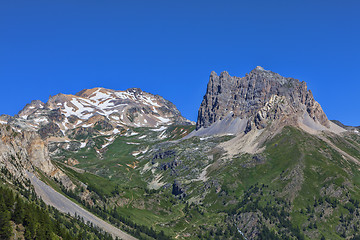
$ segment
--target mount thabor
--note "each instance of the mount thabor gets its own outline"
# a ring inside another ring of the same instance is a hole
[[[257,67],[242,77],[230,76],[228,72],[217,73],[211,72],[205,95],[200,105],[196,123],[186,119],[170,101],[137,88],[120,91],[102,88],[86,89],[73,95],[60,94],[50,97],[46,104],[36,99],[28,104],[15,116],[1,115],[0,120],[0,177],[0,239],[300,239],[360,239],[360,127],[345,126],[338,121],[330,121],[304,82]]]

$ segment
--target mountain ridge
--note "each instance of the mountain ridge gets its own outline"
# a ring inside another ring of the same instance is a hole
[[[87,129],[96,125],[105,131],[113,131],[113,135],[124,129],[131,127],[156,127],[162,125],[170,125],[174,124],[185,125],[190,125],[194,123],[184,118],[174,104],[158,95],[154,95],[143,91],[139,88],[130,88],[124,91],[120,91],[96,87],[98,88],[85,89],[73,95],[60,93],[50,97],[48,101],[44,103],[39,100],[33,100],[28,104],[13,117],[4,115],[0,116],[1,123],[8,123],[16,128],[36,131],[41,132],[43,137],[65,137],[73,131],[71,130],[81,127]],[[93,120],[98,118],[98,122]]]
[[[162,236],[166,239],[217,239],[242,239],[240,232],[248,239],[319,239],[323,236],[329,239],[345,236],[350,239],[358,234],[353,226],[358,226],[360,207],[356,200],[360,195],[359,186],[360,134],[345,129],[330,122],[304,82],[290,78],[285,78],[259,66],[243,77],[231,77],[227,71],[218,74],[212,71],[204,98],[199,110],[198,129],[194,131],[195,125],[180,126],[176,123],[184,123],[171,106],[137,88],[119,92],[101,88],[85,89],[73,95],[57,94],[46,103],[32,101],[16,119],[7,118],[10,125],[1,125],[13,129],[7,136],[23,132],[29,132],[48,149],[48,157],[56,168],[71,178],[73,188],[66,189],[60,183],[52,182],[64,193],[97,214],[134,232],[138,225],[142,236],[151,239]],[[154,109],[169,119],[173,116],[172,122],[138,126],[110,120],[127,106],[138,107],[140,111],[130,112],[142,116],[154,115]],[[30,124],[38,121],[40,127],[32,131],[24,131],[19,123]],[[169,112],[160,112],[167,105]],[[66,120],[68,129],[61,128]],[[6,164],[11,163],[11,157],[7,157]],[[53,176],[47,174],[50,183]],[[77,127],[71,129],[70,123]],[[112,108],[122,104],[121,108]]]

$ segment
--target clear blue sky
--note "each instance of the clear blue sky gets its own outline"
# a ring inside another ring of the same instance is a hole
[[[196,120],[198,108],[205,93],[209,75],[212,70],[219,73],[225,70],[236,76],[243,76],[258,65],[279,73],[284,76],[297,78],[306,82],[330,119],[337,119],[348,125],[360,125],[360,103],[359,99],[360,81],[359,67],[360,59],[360,1],[355,0],[297,1],[256,0],[248,1],[208,0],[204,1],[188,0],[144,0],[114,1],[40,0],[13,0],[0,2],[0,76],[1,82],[0,113],[14,115],[32,100],[39,99],[46,102],[49,96],[59,93],[75,93],[85,88],[100,87],[122,90],[132,87],[139,87],[145,91],[160,95],[173,102],[187,119]]]

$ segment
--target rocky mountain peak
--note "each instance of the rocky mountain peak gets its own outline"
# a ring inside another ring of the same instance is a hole
[[[99,87],[95,87],[97,88],[88,89],[84,89],[74,95],[76,96],[85,98],[89,98],[89,96],[90,96],[96,91],[105,91],[106,93],[106,89]]]
[[[130,88],[125,91],[130,93],[131,92],[137,94],[141,94],[144,92],[139,88]]]
[[[218,74],[214,71],[213,70],[210,74],[210,76],[217,76]]]
[[[174,104],[160,96],[151,94],[143,91],[139,88],[130,88],[124,91],[120,91],[98,87],[97,88],[85,89],[73,95],[60,93],[54,96],[50,96],[49,100],[45,103],[38,101],[33,101],[20,111],[18,115],[10,119],[4,116],[0,118],[3,123],[10,123],[14,128],[36,131],[44,138],[52,137],[59,138],[74,134],[73,129],[82,128],[81,132],[94,133],[93,127],[99,130],[104,131],[108,134],[118,133],[120,128],[122,129],[130,127],[154,127],[162,125],[166,125],[177,124],[181,125],[192,124],[192,122],[184,118]],[[102,116],[100,120],[98,116]]]
[[[18,116],[24,118],[25,120],[27,116],[33,113],[37,110],[43,108],[44,108],[45,105],[46,104],[39,100],[33,100],[22,109],[18,114]]]
[[[280,75],[276,73],[271,71],[271,70],[264,69],[262,66],[257,66],[249,73],[259,73],[263,72],[266,73]]]
[[[259,66],[257,66],[254,70],[262,71],[266,71],[263,67]]]
[[[230,75],[227,71],[223,71],[222,73],[221,71],[220,77],[222,78],[226,78],[230,77]]]
[[[292,78],[287,78],[258,66],[244,77],[231,76],[226,72],[222,72],[219,77],[215,72],[211,72],[207,90],[200,107],[198,114],[196,129],[205,129],[215,124],[220,131],[230,132],[249,131],[254,128],[260,129],[265,127],[270,123],[276,120],[286,119],[287,124],[303,124],[307,125],[311,128],[322,129],[329,129],[330,124],[319,103],[315,101],[311,91],[307,89],[306,83]],[[226,126],[221,126],[220,122],[226,122]]]

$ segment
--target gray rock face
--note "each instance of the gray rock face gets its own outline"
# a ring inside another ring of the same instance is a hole
[[[1,115],[0,116],[0,124],[6,124],[13,119],[13,117],[9,115],[3,114]]]
[[[285,116],[289,117],[290,121],[295,121],[304,114],[308,114],[311,119],[325,127],[329,128],[329,122],[320,105],[314,99],[311,91],[307,89],[306,83],[292,78],[285,78],[276,73],[266,70],[261,67],[257,67],[244,77],[232,77],[226,72],[222,72],[219,76],[214,72],[211,73],[206,93],[201,104],[198,114],[196,129],[207,128],[214,123],[225,119],[229,122],[228,118],[248,120],[245,132],[250,130],[255,127],[259,129],[264,128],[268,124],[269,120],[279,119]]]
[[[179,198],[184,198],[186,195],[185,191],[181,185],[177,180],[175,180],[172,186],[172,194],[176,196],[179,196]]]
[[[35,131],[23,131],[19,132],[13,129],[10,125],[0,124],[0,168],[5,168],[17,179],[20,181],[27,177],[25,171],[33,172],[35,167],[41,170],[49,176],[54,177],[61,181],[65,187],[70,188],[74,187],[71,180],[59,169],[54,166],[51,162],[49,156],[47,145]]]
[[[39,100],[34,100],[30,102],[32,103],[27,104],[20,112],[19,112],[17,116],[22,118],[25,119],[30,115],[34,113],[39,109],[43,108],[45,105],[44,103]]]
[[[64,136],[60,129],[58,125],[53,122],[51,122],[47,124],[42,126],[38,131],[38,132],[43,139],[45,139],[52,136],[57,137],[62,137]]]

